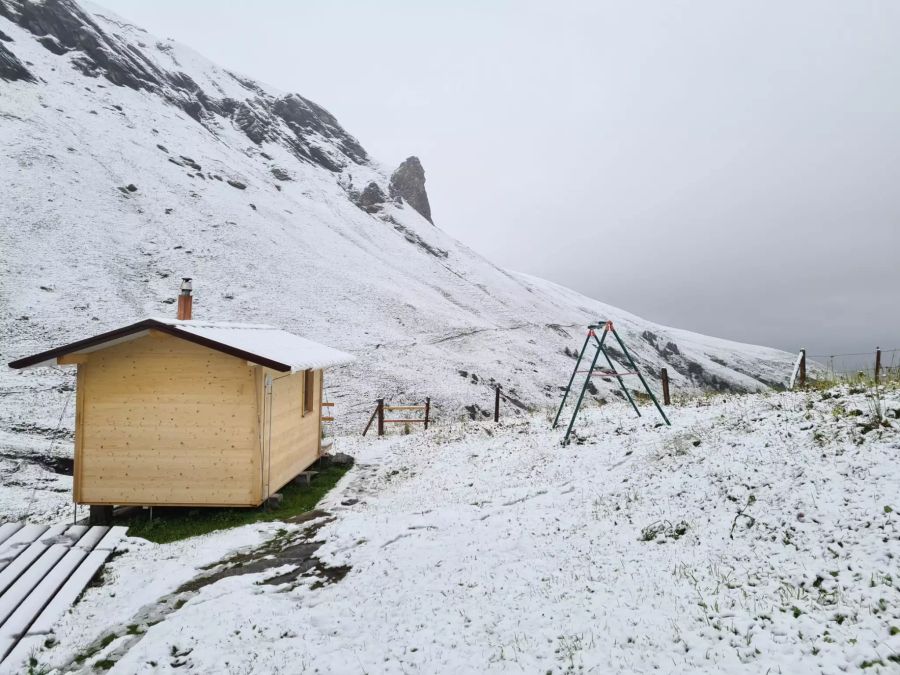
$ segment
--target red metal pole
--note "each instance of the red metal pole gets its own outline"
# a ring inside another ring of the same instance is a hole
[[[804,347],[801,351],[801,357],[799,373],[800,384],[803,388],[806,384],[806,350]]]
[[[668,375],[667,368],[661,368],[661,376],[663,392],[663,400],[665,405],[670,405],[670,400],[669,379]]]

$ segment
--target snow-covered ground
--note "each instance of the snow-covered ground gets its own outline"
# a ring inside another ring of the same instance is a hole
[[[331,515],[313,523],[321,563],[350,571],[330,583],[320,570],[280,586],[260,583],[290,567],[226,578],[181,596],[171,595],[179,586],[230,550],[270,538],[299,536],[311,524],[259,525],[164,546],[129,539],[128,551],[108,564],[104,586],[90,589],[58,628],[59,645],[36,654],[40,662],[60,668],[104,635],[118,636],[80,665],[87,672],[100,658],[115,661],[111,672],[286,673],[588,672],[605,673],[788,673],[897,672],[900,668],[900,433],[900,391],[887,391],[881,404],[887,425],[873,426],[873,399],[846,389],[829,392],[732,395],[691,399],[671,408],[672,428],[661,426],[649,407],[639,420],[620,402],[590,409],[577,426],[578,442],[562,448],[546,413],[500,424],[445,422],[425,432],[379,438],[338,437],[337,449],[357,456],[357,464],[322,505]],[[155,601],[167,595],[167,611]]]

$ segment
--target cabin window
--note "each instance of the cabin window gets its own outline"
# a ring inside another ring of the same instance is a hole
[[[304,413],[309,413],[313,411],[314,395],[314,383],[315,379],[313,370],[304,370],[303,407]]]

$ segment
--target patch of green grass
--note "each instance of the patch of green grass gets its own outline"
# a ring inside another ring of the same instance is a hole
[[[26,675],[47,675],[50,671],[48,667],[40,663],[34,655],[31,655],[27,662],[27,666]]]
[[[332,466],[320,468],[310,487],[301,486],[290,483],[279,490],[284,499],[280,507],[274,508],[228,508],[154,507],[152,522],[149,516],[151,510],[145,509],[115,518],[115,524],[128,526],[128,536],[141,537],[157,543],[166,543],[253,523],[285,520],[312,510],[325,494],[332,489],[349,467]]]
[[[94,656],[112,643],[118,636],[114,633],[109,633],[102,638],[99,642],[95,643],[82,652],[78,654],[74,657],[74,662],[80,664],[84,663],[88,659]]]
[[[109,670],[115,665],[116,661],[109,659],[103,659],[96,662],[92,667],[96,670],[100,670],[104,671]]]
[[[100,641],[100,645],[101,649],[106,647],[114,641],[118,636],[112,633],[105,636]]]

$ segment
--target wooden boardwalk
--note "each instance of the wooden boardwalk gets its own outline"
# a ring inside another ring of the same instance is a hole
[[[46,638],[55,623],[76,599],[115,548],[127,529],[123,527],[91,527],[83,525],[32,525],[20,523],[0,524],[0,673],[19,672],[26,659]]]

